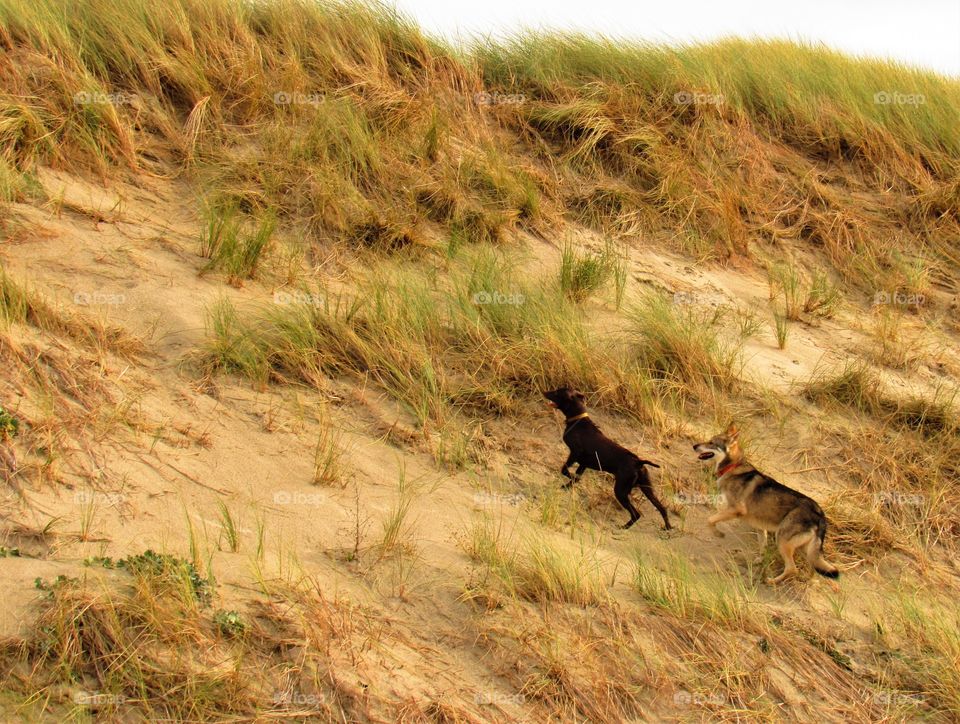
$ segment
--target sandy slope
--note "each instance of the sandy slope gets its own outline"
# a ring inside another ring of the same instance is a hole
[[[544,527],[536,523],[541,499],[560,484],[556,470],[563,457],[558,420],[544,409],[528,425],[505,419],[487,425],[491,448],[483,470],[452,473],[439,468],[423,446],[395,444],[396,432],[413,426],[411,418],[377,390],[335,380],[323,394],[302,388],[256,390],[244,382],[219,379],[211,386],[200,385],[184,358],[204,341],[205,309],[221,295],[242,302],[268,299],[273,290],[255,282],[235,290],[215,275],[198,276],[203,261],[195,253],[200,224],[192,193],[181,180],[144,177],[106,187],[47,170],[40,176],[51,202],[37,206],[18,204],[11,210],[23,233],[0,249],[7,270],[57,300],[117,324],[146,340],[150,351],[136,362],[112,358],[102,376],[117,390],[113,405],[130,410],[129,421],[92,431],[88,451],[78,451],[86,476],[64,465],[56,484],[3,491],[4,545],[18,545],[30,558],[0,558],[0,578],[6,591],[0,606],[0,637],[23,633],[37,598],[32,579],[83,574],[82,559],[94,555],[124,556],[150,547],[189,556],[191,531],[218,580],[219,607],[244,610],[259,598],[264,584],[313,576],[330,595],[359,602],[379,613],[392,636],[361,683],[400,698],[417,691],[459,699],[480,716],[523,717],[509,686],[474,643],[473,608],[460,600],[471,566],[457,539],[480,516],[491,514],[519,536],[535,526],[562,545],[576,545],[565,526]],[[627,602],[634,596],[621,566],[640,549],[653,556],[679,552],[701,570],[747,563],[757,555],[756,535],[736,525],[722,541],[704,531],[709,505],[687,506],[676,534],[664,535],[646,503],[643,520],[628,533],[616,528],[623,515],[610,498],[608,480],[589,476],[576,495],[591,504],[591,531],[605,569],[618,579],[613,592]],[[817,326],[795,325],[787,351],[777,350],[769,323],[746,347],[746,376],[780,391],[808,378],[819,365],[835,363],[864,342],[863,309],[849,309]],[[697,267],[677,255],[636,245],[630,264],[633,291],[652,285],[707,305],[730,303],[766,310],[768,282],[759,270]],[[784,415],[784,430],[769,430],[753,442],[756,453],[784,482],[821,495],[829,491],[828,476],[795,472],[807,467],[791,453],[815,442],[816,431],[806,423],[814,409],[798,403]],[[596,417],[613,436],[665,463],[661,484],[700,491],[708,479],[687,454],[689,441],[712,430],[689,430],[660,449],[645,433],[597,410]],[[410,520],[415,551],[396,561],[349,560],[359,526],[362,544],[369,545],[397,499],[401,476],[416,489]],[[853,658],[870,633],[877,562],[866,562],[850,570],[843,581],[848,652]],[[344,488],[312,487],[313,451],[324,418],[344,429],[349,482]],[[829,614],[835,590],[819,579],[808,586],[761,592],[770,605],[801,618]],[[557,263],[557,248],[528,237],[532,267]],[[230,552],[218,506],[227,505],[239,529],[239,549]],[[910,384],[934,387],[937,374],[925,368]],[[653,702],[651,711],[670,717],[670,698]],[[52,536],[42,540],[34,534],[53,519]],[[883,563],[888,577],[901,566],[891,557]],[[790,677],[781,672],[780,690],[788,693]],[[266,552],[261,561],[255,554],[261,534]],[[907,384],[891,372],[891,383]]]

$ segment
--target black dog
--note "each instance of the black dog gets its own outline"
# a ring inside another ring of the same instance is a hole
[[[662,516],[667,530],[671,529],[666,510],[653,491],[645,466],[660,467],[654,463],[641,459],[632,452],[609,439],[589,417],[584,402],[586,398],[582,393],[565,387],[543,393],[550,405],[560,410],[566,417],[563,440],[571,451],[561,470],[562,474],[571,480],[562,487],[567,488],[579,479],[586,468],[614,474],[615,478],[614,494],[617,500],[630,513],[630,520],[622,527],[630,528],[641,515],[632,503],[629,496],[634,487],[639,487]],[[574,463],[579,464],[575,474],[571,475],[568,469]]]

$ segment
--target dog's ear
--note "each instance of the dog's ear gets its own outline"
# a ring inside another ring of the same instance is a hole
[[[726,434],[730,442],[734,441],[739,437],[740,432],[735,423],[730,423],[726,431]]]
[[[575,391],[572,396],[576,399],[582,402],[586,402],[586,397],[584,393],[577,391]]]

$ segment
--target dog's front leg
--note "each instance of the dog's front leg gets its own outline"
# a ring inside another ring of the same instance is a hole
[[[735,518],[739,517],[743,514],[739,507],[730,507],[716,513],[707,519],[707,523],[714,535],[722,538],[725,534],[716,527],[717,523],[723,522]]]
[[[575,455],[571,452],[561,469],[561,474],[571,480],[562,485],[563,489],[569,488],[576,479],[569,471],[569,467],[573,464]]]

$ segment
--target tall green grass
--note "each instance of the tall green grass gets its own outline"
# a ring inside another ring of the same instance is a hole
[[[627,353],[619,334],[600,339],[592,334],[583,310],[548,280],[526,279],[517,274],[512,258],[488,247],[466,254],[443,280],[408,263],[382,264],[378,269],[358,276],[356,290],[349,293],[325,291],[287,295],[296,301],[240,310],[224,300],[212,306],[208,316],[209,343],[203,356],[208,369],[238,373],[263,384],[272,380],[319,384],[328,376],[355,376],[371,379],[402,403],[421,425],[441,428],[457,414],[503,414],[518,400],[538,397],[540,390],[570,383],[597,393],[600,402],[648,422],[663,423],[663,407],[675,387],[690,382],[684,378],[657,385],[651,368]],[[714,374],[731,375],[709,351],[706,358]],[[698,349],[695,337],[689,338],[687,352]]]
[[[739,378],[742,361],[739,344],[729,337],[721,324],[721,312],[717,310],[709,311],[693,306],[674,303],[662,295],[650,293],[628,311],[633,353],[639,366],[655,378],[662,380],[675,388],[701,395],[732,390]]]
[[[567,90],[579,88],[603,102],[614,87],[628,87],[630,93],[670,108],[677,93],[701,93],[721,96],[724,109],[754,123],[761,124],[799,144],[856,148],[873,143],[894,144],[938,158],[960,155],[960,140],[954,132],[960,92],[956,81],[929,71],[908,68],[893,62],[854,59],[826,48],[784,41],[730,40],[707,44],[670,47],[631,43],[585,36],[530,33],[505,42],[489,41],[475,47],[485,78],[493,85],[532,90],[538,98],[559,96]],[[897,102],[894,93],[922,95],[915,103]],[[677,116],[686,111],[673,107]]]
[[[615,287],[615,298],[618,308],[622,302],[626,276],[626,265],[621,252],[608,240],[605,246],[600,251],[582,250],[578,249],[570,242],[565,243],[562,250],[559,280],[561,290],[573,301],[580,302],[601,289],[607,283],[613,280]]]
[[[157,8],[146,0],[0,1],[0,28],[13,62],[0,82],[0,151],[5,163],[0,197],[15,195],[17,175],[39,162],[106,170],[115,164],[152,169],[159,164],[150,143],[162,145],[168,165],[180,166],[254,216],[273,208],[281,220],[305,221],[310,232],[355,245],[389,250],[428,243],[437,224],[451,239],[500,243],[515,229],[548,230],[569,208],[575,218],[620,236],[653,226],[670,228],[682,250],[694,239],[698,257],[749,253],[757,239],[796,237],[823,251],[847,278],[866,284],[895,267],[895,252],[915,250],[924,238],[929,252],[960,264],[951,244],[960,225],[956,212],[960,148],[955,130],[960,82],[930,73],[788,42],[732,40],[694,46],[657,46],[562,34],[531,34],[452,51],[388,7],[348,2],[176,0]],[[813,172],[821,161],[843,161],[842,174],[903,193],[909,210],[864,214],[861,205]],[[786,144],[783,157],[771,165],[768,143]],[[51,58],[56,58],[56,73],[33,73]]]

